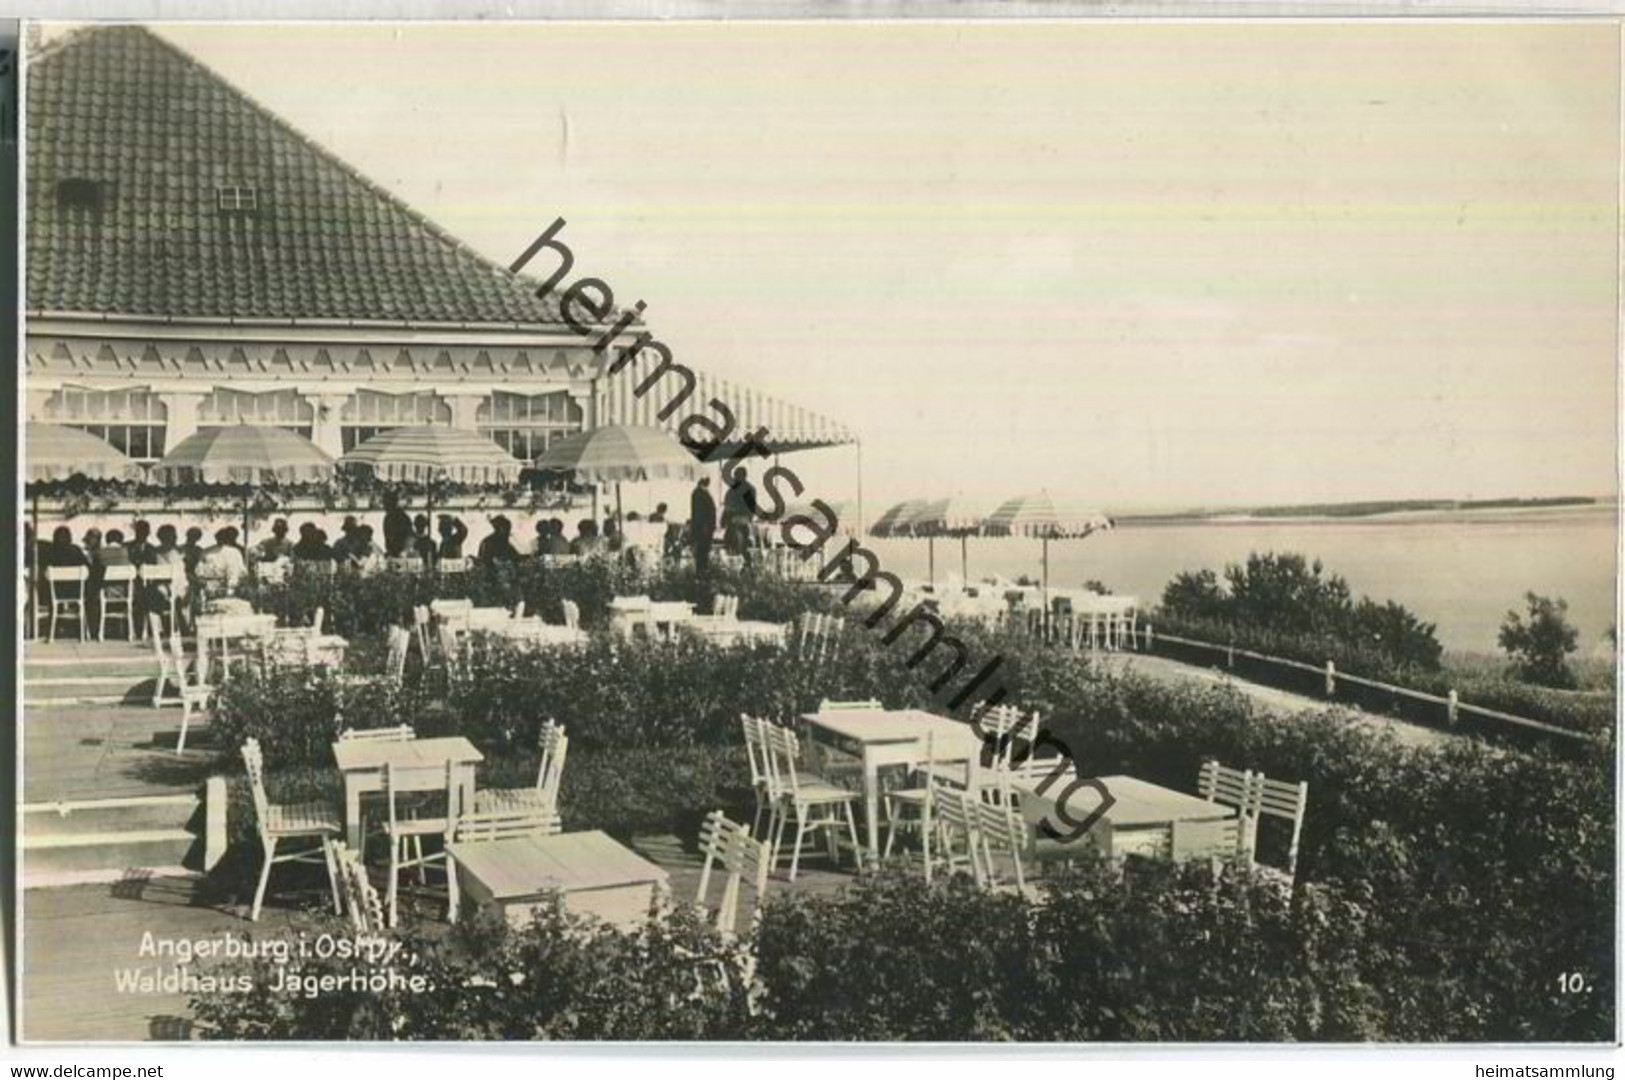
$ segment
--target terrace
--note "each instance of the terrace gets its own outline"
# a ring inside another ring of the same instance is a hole
[[[1085,891],[1122,927],[1110,949],[1146,949],[1164,931],[1130,930],[1180,896],[1175,920],[1239,917],[1279,926],[1294,941],[1283,979],[1316,954],[1300,921],[1372,874],[1369,826],[1381,804],[1401,843],[1482,859],[1513,810],[1549,819],[1562,836],[1607,807],[1586,793],[1587,765],[1518,761],[1543,794],[1537,805],[1500,785],[1507,806],[1486,806],[1475,788],[1502,754],[1458,739],[1454,747],[1403,747],[1386,734],[1326,715],[1266,716],[1226,687],[1175,690],[1003,624],[955,623],[955,631],[1013,660],[1016,701],[1003,734],[1037,714],[1122,802],[1081,854],[1056,863],[1037,850],[1052,767],[983,759],[983,739],[967,724],[935,714],[926,679],[843,622],[824,591],[745,571],[724,571],[718,585],[739,600],[733,621],[781,627],[776,633],[717,634],[717,621],[686,609],[692,577],[593,561],[448,574],[303,575],[247,586],[245,600],[284,629],[307,627],[321,611],[322,632],[290,636],[310,647],[265,649],[250,639],[200,642],[218,684],[177,755],[183,709],[153,708],[151,643],[29,645],[26,801],[67,811],[25,815],[26,869],[41,869],[46,820],[66,831],[101,798],[154,799],[130,824],[185,810],[190,841],[170,860],[187,874],[134,872],[92,882],[33,889],[25,895],[25,1038],[193,1038],[221,1020],[220,994],[200,1019],[183,991],[121,991],[115,974],[166,966],[140,954],[146,938],[293,940],[333,931],[390,937],[482,968],[515,963],[514,954],[446,947],[448,896],[438,877],[400,872],[397,925],[369,907],[366,890],[387,894],[390,858],[376,847],[366,849],[364,885],[345,880],[346,914],[336,922],[323,866],[275,866],[258,922],[247,920],[261,868],[257,809],[238,749],[253,738],[264,747],[267,802],[345,801],[335,746],[342,730],[380,731],[408,721],[420,746],[464,740],[479,752],[474,791],[551,787],[553,818],[528,827],[540,836],[597,834],[664,877],[664,893],[681,906],[698,896],[704,835],[713,837],[712,906],[737,864],[738,947],[749,950],[768,1001],[727,1033],[752,1037],[829,1037],[783,995],[804,976],[836,995],[864,978],[855,950],[871,935],[902,937],[899,949],[925,948],[887,918],[1009,919],[997,904],[1027,905],[1032,926],[1054,918],[1076,926]],[[833,864],[813,833],[790,880],[790,842],[770,863],[759,930],[748,930],[758,893],[742,847],[719,846],[704,818],[717,808],[749,830],[759,790],[795,824],[793,768],[815,768],[828,782],[830,804],[854,810]],[[882,828],[909,808],[879,806],[888,790],[931,791],[937,848],[925,859],[919,835],[903,835],[882,874],[853,872],[887,851]],[[1287,1033],[1248,1029],[1248,1037],[1413,1037],[1457,1021],[1380,1012],[1367,1031],[1302,1019]],[[1457,800],[1473,793],[1457,835],[1437,833],[1404,777],[1435,756],[1456,771],[1430,779]],[[1446,892],[1417,880],[1415,918],[1429,919],[1430,958],[1456,933]],[[1025,1037],[1139,1038],[1132,1030],[1023,1015]],[[315,1008],[245,996],[242,1009],[269,1009],[289,1025],[262,1033],[314,1031]],[[1264,776],[1307,782],[1315,797],[1270,819]],[[548,780],[537,751],[553,718],[573,742],[560,775]],[[889,1037],[959,1037],[898,1006]],[[1591,917],[1586,889],[1565,878],[1571,900],[1551,925],[1576,930]],[[972,929],[966,978],[998,979],[973,954],[1006,947],[1000,935]],[[1028,941],[1021,963],[1068,971],[1063,944]],[[469,908],[503,906],[502,888],[464,888]],[[1498,853],[1531,882],[1542,878],[1518,844]],[[121,701],[52,705],[47,694],[106,697],[122,678]],[[1386,942],[1398,928],[1396,911],[1358,933]],[[1543,1030],[1585,1032],[1587,1020],[1553,1014]],[[806,940],[848,926],[821,958]],[[1371,953],[1364,981],[1397,986]],[[751,732],[741,713],[790,721]],[[1249,817],[1263,819],[1256,846],[1243,847]],[[538,1004],[535,1037],[552,1030],[548,1008]],[[1233,761],[1235,771],[1203,773],[1208,760]],[[1269,863],[1288,871],[1286,887],[1272,883]],[[843,716],[825,701],[864,703]],[[314,646],[343,638],[342,657]],[[1275,990],[1237,989],[1238,1003]]]

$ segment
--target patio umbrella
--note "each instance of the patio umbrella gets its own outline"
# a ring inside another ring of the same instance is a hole
[[[523,464],[500,445],[481,433],[444,425],[426,424],[393,428],[378,433],[343,455],[337,463],[342,470],[387,481],[423,483],[427,492],[425,513],[432,514],[436,482],[443,481],[476,484],[517,482]]]
[[[98,479],[139,479],[141,467],[108,442],[83,430],[49,423],[27,422],[25,432],[25,461],[27,482],[63,480],[76,476]]]
[[[310,440],[290,430],[267,426],[240,424],[202,430],[182,441],[152,467],[151,474],[155,482],[168,486],[223,484],[244,485],[243,518],[244,546],[248,543],[250,501],[255,488],[269,485],[320,482],[332,477],[334,460]]]
[[[141,475],[141,466],[105,440],[80,429],[41,422],[27,422],[25,429],[25,488],[30,496],[32,521],[36,540],[39,535],[39,503],[41,488],[49,483],[81,477],[96,480],[138,480]]]
[[[956,495],[930,502],[914,516],[910,527],[913,535],[926,537],[933,543],[937,536],[958,537],[961,542],[961,576],[968,582],[968,536],[980,532],[987,517],[985,504],[961,495]]]
[[[1073,501],[1055,500],[1045,491],[1015,497],[1003,503],[983,522],[981,531],[986,535],[1039,537],[1043,542],[1043,585],[1047,607],[1048,572],[1048,544],[1052,539],[1079,538],[1113,527],[1111,520],[1100,512]]]
[[[516,482],[523,464],[500,445],[480,433],[443,425],[425,424],[388,429],[361,443],[338,460],[341,468],[385,480],[429,483],[438,480],[477,484]]]
[[[870,527],[869,534],[881,538],[913,537],[919,535],[914,530],[914,523],[918,516],[930,504],[924,499],[908,499],[890,506]],[[934,539],[930,539],[928,550],[928,583],[934,587]]]
[[[660,428],[642,425],[607,425],[560,439],[535,459],[533,465],[538,471],[572,472],[578,481],[599,485],[611,483],[616,485],[617,518],[621,509],[620,486],[622,482],[644,482],[656,480],[694,480],[703,474],[704,466],[674,435]]]

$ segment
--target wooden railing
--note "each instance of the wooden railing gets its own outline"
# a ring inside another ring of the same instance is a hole
[[[1234,671],[1238,659],[1262,666],[1266,672],[1273,669],[1313,676],[1322,687],[1325,698],[1336,700],[1340,684],[1347,684],[1403,701],[1441,709],[1445,726],[1454,729],[1467,717],[1535,735],[1552,737],[1572,742],[1583,742],[1592,738],[1588,734],[1541,721],[1514,715],[1461,701],[1455,689],[1442,696],[1337,671],[1333,660],[1317,665],[1268,655],[1226,644],[1219,644],[1155,632],[1152,624],[1142,626],[1136,645],[1147,652],[1167,655],[1166,644],[1223,656],[1225,669]],[[1248,673],[1250,681],[1268,682],[1273,680],[1254,678]]]

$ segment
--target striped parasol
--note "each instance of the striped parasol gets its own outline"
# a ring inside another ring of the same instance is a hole
[[[659,480],[697,480],[703,473],[703,464],[671,434],[659,428],[640,425],[609,425],[560,439],[534,460],[536,470],[574,473],[578,481],[594,484]]]
[[[94,479],[131,480],[140,479],[141,467],[108,442],[81,429],[40,422],[28,422],[25,431],[25,476],[27,482],[65,480],[77,475]]]
[[[1003,503],[983,523],[982,531],[987,535],[1036,537],[1043,541],[1043,585],[1047,597],[1048,579],[1048,545],[1051,540],[1085,537],[1095,532],[1112,528],[1112,520],[1099,511],[1072,500],[1055,500],[1046,491],[1018,496]]]
[[[616,485],[616,514],[621,517],[620,483],[625,482],[644,482],[658,480],[697,480],[704,472],[704,466],[674,435],[659,428],[643,425],[607,425],[561,439],[536,458],[533,467],[539,471],[572,472],[577,481],[595,485],[594,516],[598,513],[596,487],[610,482]]]
[[[424,424],[399,427],[383,431],[345,453],[338,463],[344,469],[386,481],[426,483],[438,480],[475,484],[516,483],[523,464],[500,445],[480,433],[443,425]]]
[[[908,499],[891,506],[870,526],[869,533],[874,536],[882,538],[895,538],[915,535],[912,530],[913,523],[919,513],[929,505],[925,499]]]
[[[331,478],[335,466],[332,458],[309,440],[295,432],[277,427],[242,424],[203,429],[180,442],[151,469],[153,481],[166,486],[229,484],[243,485],[243,542],[246,550],[250,529],[250,505],[255,489],[266,485],[322,482]]]
[[[961,577],[968,581],[968,536],[981,532],[987,516],[985,503],[958,494],[945,498],[931,501],[915,515],[911,525],[912,535],[926,537],[933,546],[936,537],[959,537],[961,545]]]
[[[192,484],[250,484],[319,482],[331,478],[334,460],[312,442],[293,431],[269,426],[241,424],[204,429],[182,441],[151,468],[154,481],[169,486]]]

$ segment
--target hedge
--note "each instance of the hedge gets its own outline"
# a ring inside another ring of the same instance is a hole
[[[1205,914],[1261,972],[1285,963],[1288,974],[1232,1017],[1208,961],[1181,969],[1179,938],[1154,937],[1176,954],[1158,967],[1127,930],[1161,894],[1119,895],[1117,884],[1096,883],[1096,895],[1119,922],[1093,926],[1100,960],[1122,979],[1120,997],[1066,990],[1082,1004],[1074,1014],[1034,1016],[1005,1001],[1049,996],[1064,981],[1054,968],[988,983],[997,1014],[979,1034],[1042,1038],[1380,1038],[1392,1040],[1594,1040],[1612,1037],[1614,990],[1614,799],[1611,734],[1569,755],[1513,751],[1463,737],[1440,748],[1403,747],[1389,734],[1339,712],[1276,717],[1229,688],[1165,684],[1045,648],[1018,634],[957,627],[976,657],[1004,656],[1001,679],[1013,702],[1036,711],[1087,775],[1127,774],[1190,791],[1202,760],[1211,757],[1311,785],[1298,875],[1337,934],[1241,902],[1242,922],[1232,927],[1222,906]],[[820,696],[876,696],[891,706],[932,704],[928,670],[906,668],[905,654],[858,628],[840,660],[815,667],[771,649],[720,649],[702,643],[632,644],[598,639],[582,652],[487,649],[474,662],[471,678],[447,685],[411,677],[400,701],[372,706],[379,721],[390,707],[414,710],[423,732],[463,731],[486,750],[494,768],[526,768],[537,724],[550,715],[569,725],[573,745],[564,794],[568,825],[627,833],[687,831],[710,804],[744,810],[743,752],[736,740],[738,711],[785,715],[813,707]],[[330,688],[317,678],[294,687],[246,677],[224,692],[219,725],[258,725],[283,766],[325,765]],[[925,960],[878,930],[850,953],[888,961],[817,966],[821,957],[761,952],[763,968],[781,962],[821,999],[890,1000],[875,969],[904,970]],[[859,891],[857,900],[804,917],[846,927],[892,927],[886,906],[939,902]],[[922,999],[906,998],[873,1022],[898,1037],[947,1037],[960,1020],[919,1020]],[[1188,1021],[1132,999],[1165,983],[1202,1007]],[[816,1017],[773,1029],[782,1037],[819,1037]],[[1564,972],[1580,972],[1592,990],[1561,995],[1555,981]],[[1265,834],[1264,856],[1279,862],[1282,838]],[[964,942],[938,936],[930,947],[957,955]],[[1134,931],[1161,936],[1184,924],[1164,921]],[[980,918],[1021,916],[990,900]],[[1308,1014],[1292,1004],[1295,985],[1316,1004]],[[942,1004],[947,1016],[967,1018],[966,1006]],[[281,705],[274,722],[255,715]],[[944,895],[948,908],[973,902]]]

